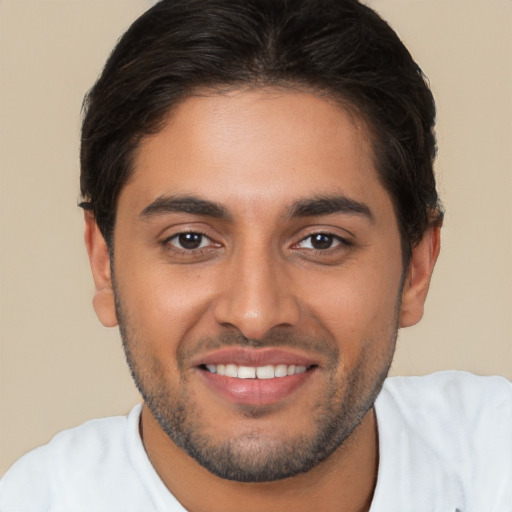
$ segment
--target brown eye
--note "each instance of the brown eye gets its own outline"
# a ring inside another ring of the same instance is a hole
[[[176,247],[180,249],[187,250],[193,250],[205,247],[209,244],[209,239],[204,235],[200,233],[187,232],[185,233],[180,233],[169,239],[169,243]]]
[[[339,237],[331,234],[325,233],[316,233],[305,238],[298,244],[299,248],[304,249],[323,250],[327,250],[335,247],[339,245],[343,242]]]
[[[320,233],[311,236],[311,244],[314,249],[321,250],[329,249],[333,245],[334,239],[333,235],[328,235]]]

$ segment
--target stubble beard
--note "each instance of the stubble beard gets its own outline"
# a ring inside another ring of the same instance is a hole
[[[381,346],[389,347],[379,364],[375,367],[375,355],[368,352],[377,345],[368,342],[357,363],[351,371],[344,375],[341,382],[336,369],[339,373],[339,352],[325,340],[301,340],[301,346],[330,347],[329,365],[324,369],[329,377],[325,392],[311,411],[305,411],[312,416],[312,427],[309,433],[305,432],[295,438],[283,439],[271,439],[256,428],[231,438],[218,441],[209,432],[209,428],[188,392],[186,375],[180,371],[180,383],[177,388],[169,386],[164,366],[150,354],[144,352],[145,342],[137,337],[116,291],[116,311],[126,359],[133,379],[147,406],[163,430],[172,441],[211,473],[221,478],[241,482],[269,482],[279,480],[310,471],[343,445],[373,406],[388,373],[394,350],[398,329],[398,321],[396,317],[391,340],[380,340]],[[210,344],[248,346],[274,346],[278,345],[297,346],[296,336],[281,333],[256,342],[235,334],[205,342]],[[271,407],[247,407],[240,407],[240,413],[255,420],[267,414],[272,414]]]

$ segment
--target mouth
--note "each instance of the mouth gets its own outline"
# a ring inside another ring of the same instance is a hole
[[[309,382],[319,367],[319,363],[310,357],[280,349],[235,349],[231,348],[206,355],[196,366],[203,381],[213,393],[228,399],[231,403],[253,405],[269,405],[289,398]]]
[[[245,379],[259,379],[263,380],[270,379],[287,377],[304,373],[312,368],[312,366],[294,365],[283,364],[259,366],[258,367],[237,365],[232,364],[213,364],[203,365],[203,369],[211,373],[232,378]]]

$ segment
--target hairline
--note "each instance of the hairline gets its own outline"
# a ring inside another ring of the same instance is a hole
[[[361,107],[345,95],[326,86],[320,86],[296,80],[282,80],[278,82],[271,82],[260,79],[248,83],[242,82],[203,84],[191,86],[174,101],[155,119],[152,132],[144,133],[140,130],[132,135],[134,143],[126,158],[127,177],[119,189],[115,198],[112,220],[109,232],[104,234],[107,245],[111,246],[111,255],[114,250],[114,237],[119,196],[134,175],[137,156],[143,143],[147,140],[159,134],[167,124],[172,122],[173,115],[180,106],[191,98],[220,96],[235,92],[242,93],[261,91],[280,94],[310,94],[329,103],[348,116],[353,125],[357,130],[369,152],[370,158],[376,173],[376,178],[389,196],[400,236],[403,267],[407,268],[410,261],[412,248],[416,245],[409,239],[400,219],[398,208],[398,201],[388,189],[383,178],[385,171],[381,168],[383,164],[377,157],[378,146],[381,142],[376,128],[369,115],[365,114]]]

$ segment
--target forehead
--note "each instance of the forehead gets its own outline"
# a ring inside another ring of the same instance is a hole
[[[286,208],[287,204],[302,198],[314,195],[341,194],[356,200],[373,202],[378,195],[390,199],[380,184],[374,164],[368,133],[363,122],[333,100],[308,93],[267,89],[192,96],[177,105],[169,115],[160,132],[143,140],[135,155],[133,176],[121,192],[120,201],[128,193],[132,198],[131,206],[140,210],[160,196],[180,194],[193,195],[223,203],[234,208],[257,204],[261,209],[271,205]]]

